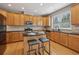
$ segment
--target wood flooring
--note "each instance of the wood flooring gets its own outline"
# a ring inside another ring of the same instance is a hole
[[[12,43],[5,45],[0,45],[0,55],[24,55],[24,47],[23,43],[24,45],[23,41],[21,42]],[[79,53],[76,52],[61,45],[54,42],[51,42],[51,55],[78,55]],[[46,54],[45,53],[45,55],[46,55]]]

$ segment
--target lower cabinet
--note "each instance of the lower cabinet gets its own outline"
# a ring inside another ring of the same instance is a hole
[[[68,46],[68,34],[64,33],[61,32],[60,34],[60,38],[59,43],[65,46]]]
[[[19,41],[23,40],[23,36],[22,32],[7,32],[6,35],[6,39],[7,43],[9,43]]]
[[[52,39],[51,36],[51,32],[48,32],[46,35],[46,36],[48,39]]]
[[[0,32],[0,44],[2,44],[6,43],[6,36],[5,32]]]
[[[52,41],[54,41],[58,43],[59,43],[60,38],[59,37],[60,33],[58,32],[52,32],[51,35]]]
[[[79,52],[79,38],[75,37],[74,35],[70,35],[69,38],[69,43],[68,47],[78,52]]]
[[[79,52],[79,36],[78,35],[74,35],[66,33],[60,32],[51,32],[47,34],[47,38],[49,38],[53,41],[65,46],[70,48],[78,52]]]

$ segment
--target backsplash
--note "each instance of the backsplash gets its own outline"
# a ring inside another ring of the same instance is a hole
[[[79,25],[72,25],[72,31],[79,32]]]
[[[28,28],[29,27],[25,26],[7,26],[7,31],[25,31],[23,30]],[[34,30],[44,30],[44,27],[42,26],[32,26],[31,28]]]
[[[24,31],[24,26],[7,26],[7,31]]]

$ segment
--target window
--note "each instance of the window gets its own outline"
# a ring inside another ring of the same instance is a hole
[[[56,14],[52,16],[53,20],[52,18],[53,22],[52,20],[53,28],[56,29],[71,29],[71,14],[69,10],[66,10],[66,11],[59,13]]]

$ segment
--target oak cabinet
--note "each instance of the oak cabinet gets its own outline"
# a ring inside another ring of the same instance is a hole
[[[77,5],[73,5],[71,8],[71,18],[72,24],[76,24],[74,25],[79,24],[79,4],[75,4]]]
[[[79,52],[79,38],[75,37],[75,35],[69,35],[69,43],[68,47],[78,52]]]
[[[19,25],[24,25],[24,20],[25,20],[24,16],[26,15],[20,14],[20,20],[18,21],[20,21]]]
[[[14,14],[14,20],[13,18],[14,22],[14,25],[20,25],[20,14]]]
[[[49,17],[48,16],[44,16],[43,18],[42,16],[42,20],[43,26],[48,26],[49,24]]]
[[[28,15],[24,15],[24,23],[27,21],[29,21],[29,16]]]
[[[7,13],[6,25],[24,25],[24,15],[22,14],[11,13]]]
[[[49,26],[49,16],[47,16],[46,19],[46,26]]]
[[[65,46],[68,46],[68,34],[64,33],[61,32],[60,34],[60,38],[59,43]]]
[[[6,24],[7,12],[4,10],[0,9],[0,25],[6,25]]]
[[[35,24],[36,26],[37,21],[36,23],[36,16],[33,16],[33,20],[32,18],[33,22],[32,20],[34,26]]]
[[[14,25],[14,14],[12,13],[7,13],[6,25]]]
[[[7,12],[4,10],[0,9],[0,14],[1,14],[6,17],[7,17]]]
[[[59,43],[60,37],[59,39],[59,34],[61,33],[58,32],[52,32],[51,35],[52,41],[54,41],[58,43]]]
[[[51,32],[48,32],[46,35],[47,38],[52,40],[51,36]]]
[[[18,41],[22,41],[23,40],[23,36],[22,32],[7,32],[6,35],[6,39],[7,43],[10,43]]]
[[[6,36],[5,32],[0,32],[0,44],[2,44],[6,43]]]
[[[50,39],[53,41],[65,46],[74,50],[78,52],[79,52],[79,35],[74,35],[66,33],[60,32],[49,32],[49,34],[48,32],[46,36],[49,40]]]

